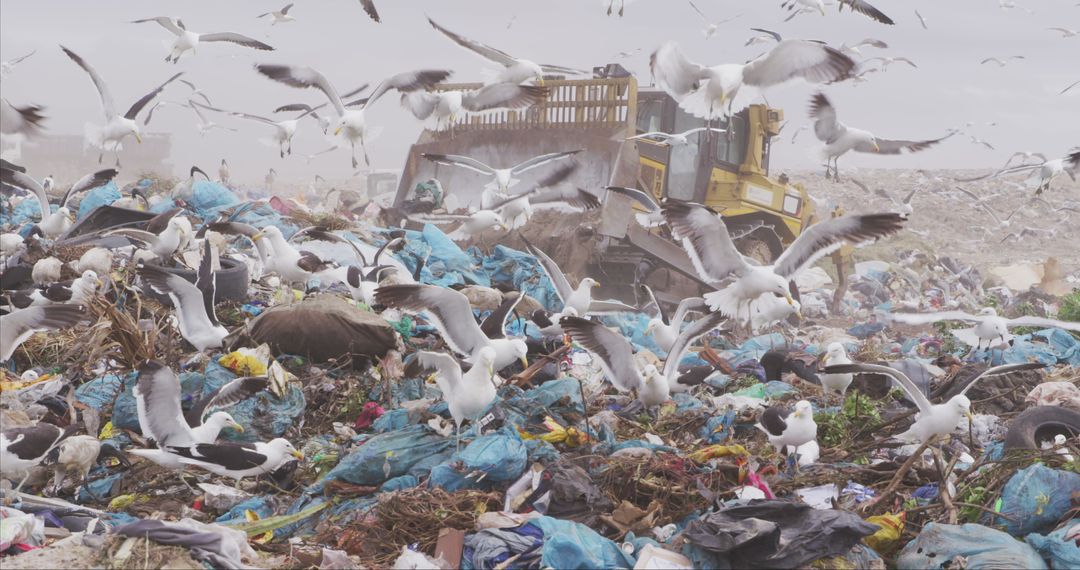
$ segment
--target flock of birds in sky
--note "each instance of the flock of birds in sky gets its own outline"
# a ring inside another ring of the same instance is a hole
[[[508,337],[505,323],[525,294],[514,291],[484,323],[477,323],[468,297],[455,289],[419,282],[419,273],[392,256],[405,239],[397,235],[376,246],[319,228],[305,228],[288,240],[276,226],[257,228],[226,218],[204,223],[190,219],[184,208],[200,169],[195,169],[160,200],[171,199],[179,205],[153,218],[143,230],[118,229],[101,236],[121,239],[93,247],[73,264],[79,278],[61,282],[62,262],[50,255],[33,265],[34,288],[7,293],[0,329],[0,360],[7,361],[34,332],[70,328],[88,320],[87,307],[103,295],[116,264],[133,263],[143,289],[170,298],[179,335],[198,352],[220,349],[229,333],[215,315],[215,259],[224,254],[252,258],[256,280],[270,275],[283,285],[304,288],[316,277],[323,287],[338,283],[370,308],[420,314],[437,329],[448,350],[413,354],[413,363],[435,375],[457,428],[481,414],[496,398],[503,370],[526,364],[530,348],[524,339]],[[599,283],[587,275],[575,286],[543,249],[527,244],[563,304],[557,312],[538,311],[527,319],[546,336],[565,338],[591,353],[616,391],[634,393],[646,409],[660,405],[674,392],[694,389],[704,378],[678,369],[681,358],[703,337],[725,325],[738,330],[765,312],[774,323],[800,311],[788,285],[797,275],[842,246],[870,243],[902,232],[912,210],[845,215],[809,226],[771,265],[759,265],[738,252],[722,216],[701,204],[671,199],[661,201],[635,188],[610,188],[605,191],[633,198],[642,208],[636,220],[646,227],[667,227],[711,291],[683,301],[672,316],[653,296],[656,314],[647,331],[668,354],[661,367],[639,362],[628,339],[597,322],[593,317],[643,308],[592,297]],[[29,235],[3,233],[0,248],[5,269],[18,265],[29,246],[50,248],[71,226],[69,199],[116,178],[125,139],[141,137],[141,129],[162,106],[188,108],[201,132],[233,128],[214,122],[224,115],[269,126],[280,158],[292,153],[291,140],[303,118],[339,138],[332,150],[347,149],[356,168],[370,140],[369,112],[377,101],[394,92],[405,109],[434,129],[449,129],[467,114],[533,106],[547,97],[546,78],[589,73],[520,58],[466,37],[428,19],[435,31],[498,67],[477,90],[441,89],[451,70],[410,69],[381,80],[370,91],[346,78],[330,79],[312,67],[263,63],[255,65],[256,74],[299,90],[316,89],[325,101],[283,104],[277,111],[298,113],[285,121],[217,107],[181,70],[122,109],[95,68],[72,48],[59,49],[90,78],[100,100],[104,122],[87,133],[92,144],[115,155],[116,167],[86,175],[55,202],[51,176],[39,181],[18,165],[3,161],[0,177],[7,191],[35,194],[42,214]],[[869,39],[852,46],[833,47],[817,40],[785,39],[764,29],[746,43],[771,45],[766,53],[746,63],[704,65],[687,59],[676,42],[664,42],[649,57],[654,81],[688,112],[704,120],[704,126],[682,133],[644,133],[630,138],[651,138],[672,146],[688,144],[688,135],[727,136],[726,119],[769,89],[797,79],[823,86],[869,74],[868,63],[880,62],[879,73],[895,62],[916,66],[905,58],[878,57],[859,63],[852,58],[867,48],[885,48],[884,42]],[[152,360],[139,368],[135,393],[142,432],[157,446],[131,452],[179,472],[192,465],[238,481],[274,470],[290,456],[303,456],[284,438],[250,445],[217,441],[222,429],[244,429],[223,409],[268,387],[268,378],[238,378],[185,414],[178,375],[166,365]],[[472,171],[488,183],[478,209],[464,214],[430,215],[422,221],[459,224],[452,237],[468,240],[492,228],[514,229],[528,223],[534,205],[556,202],[576,208],[598,208],[603,198],[585,189],[564,189],[580,150],[572,147],[514,164],[489,164],[465,155],[427,154],[426,160]],[[830,345],[825,358],[823,389],[843,395],[856,372],[883,374],[894,378],[920,412],[902,439],[919,442],[952,432],[972,407],[964,393],[936,405],[902,372],[890,367],[852,362],[843,345]],[[839,179],[837,160],[848,152],[891,154],[922,151],[956,133],[919,141],[885,139],[840,122],[837,110],[823,91],[810,96],[814,135],[825,144],[826,177]],[[1032,317],[1005,319],[989,307],[974,315],[958,311],[892,316],[902,322],[965,321],[975,326],[952,333],[975,349],[1000,349],[1008,343],[1011,326],[1051,326],[1080,332],[1080,324]],[[5,476],[38,464],[55,448],[94,444],[44,422],[35,426],[5,430],[0,438],[0,461]],[[234,32],[191,32],[179,17],[135,19],[165,29],[170,71],[207,44],[223,42],[267,52],[272,46]],[[816,432],[810,402],[800,401],[790,410],[775,406],[763,412],[761,426],[777,449],[797,448],[814,440]],[[1080,174],[1080,150],[1050,161],[1035,152],[987,176],[1030,173],[1037,179],[1036,194],[1047,191],[1055,177]],[[19,107],[3,101],[4,133],[32,136],[43,122],[43,108]],[[354,249],[355,259],[343,265],[320,258],[300,245],[301,240],[341,242]],[[159,267],[191,251],[199,258],[194,284]],[[838,7],[891,26],[893,19],[863,0],[838,0]],[[781,5],[787,19],[827,11],[822,0],[787,0]],[[291,5],[259,15],[276,25],[295,21]],[[515,188],[516,177],[534,170],[542,176],[525,191]],[[1022,364],[990,368],[980,378],[1042,365]],[[691,2],[711,38],[725,22],[713,22]],[[611,16],[625,14],[626,0],[602,0]],[[184,102],[159,101],[162,92],[185,89]],[[359,2],[375,23],[381,20],[371,0]],[[29,56],[3,63],[5,76]],[[1007,66],[1006,58],[983,61]],[[1077,32],[1058,29],[1067,38]]]

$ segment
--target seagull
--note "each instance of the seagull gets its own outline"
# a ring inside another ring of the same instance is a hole
[[[677,380],[679,363],[694,341],[719,326],[726,319],[721,315],[712,313],[695,322],[678,336],[660,371],[653,363],[639,368],[634,358],[632,345],[621,335],[597,322],[578,317],[565,316],[560,319],[560,326],[571,339],[596,357],[608,380],[620,391],[638,390],[638,398],[647,407],[659,406],[668,399],[672,386]]]
[[[928,29],[927,22],[927,21],[921,14],[917,9],[915,9],[915,13],[922,27],[926,30]]]
[[[734,20],[742,16],[741,13],[737,15],[714,23],[694,4],[693,0],[687,0],[692,9],[700,16],[705,25],[704,34],[706,40],[710,39],[717,32],[720,25]]]
[[[271,25],[275,25],[279,23],[285,23],[295,21],[295,18],[287,12],[295,5],[291,2],[279,10],[263,13],[256,17],[257,19],[269,16],[271,17]]]
[[[850,55],[861,55],[860,47],[868,46],[880,49],[886,49],[889,47],[886,42],[872,38],[866,38],[851,46],[844,44],[841,45],[839,50]]]
[[[228,185],[230,173],[228,165],[226,159],[222,158],[218,173],[220,182],[224,185]]]
[[[514,176],[553,162],[574,156],[585,149],[576,150],[550,153],[533,157],[508,168],[494,168],[478,160],[466,156],[428,153],[422,153],[421,157],[438,164],[461,167],[475,172],[493,177],[500,194],[507,195],[511,183],[515,181]]]
[[[1044,160],[1040,163],[1019,165],[1009,168],[1005,168],[991,174],[971,179],[956,179],[965,182],[977,181],[1009,174],[1028,172],[1031,179],[1038,175],[1039,182],[1035,192],[1037,196],[1050,189],[1052,182],[1063,173],[1068,175],[1075,182],[1080,174],[1080,147],[1072,150],[1064,157],[1051,160]],[[1031,156],[1043,156],[1032,152]]]
[[[489,85],[473,90],[452,90],[432,92],[421,90],[401,94],[401,104],[420,120],[435,119],[435,131],[451,128],[458,118],[470,112],[479,112],[497,109],[518,109],[531,106],[545,99],[548,94],[548,89],[536,86],[499,83]]]
[[[990,368],[977,376],[958,394],[941,404],[932,404],[927,397],[907,375],[889,366],[856,363],[829,366],[825,368],[825,372],[831,374],[867,373],[874,374],[883,374],[895,379],[906,395],[918,408],[915,421],[906,431],[896,437],[902,441],[921,444],[938,435],[946,435],[956,430],[960,419],[965,416],[971,419],[970,400],[965,394],[981,378],[1019,371],[1043,368],[1045,364],[1037,363],[1010,364]]]
[[[207,118],[200,109],[194,100],[190,99],[183,103],[168,101],[162,101],[157,103],[152,107],[145,120],[144,125],[150,122],[152,113],[159,107],[176,106],[188,107],[194,113],[197,119],[196,127],[202,137],[215,128],[235,132],[237,129],[218,124]]]
[[[818,139],[826,144],[824,149],[827,161],[826,178],[833,178],[839,181],[838,168],[838,158],[850,151],[893,155],[907,152],[918,152],[939,143],[949,137],[952,133],[938,139],[918,141],[892,140],[880,139],[868,131],[848,127],[838,121],[837,112],[825,95],[819,92],[811,99],[810,117],[815,119],[814,132]]]
[[[435,381],[443,395],[456,426],[457,436],[460,440],[460,429],[465,420],[471,420],[475,422],[497,397],[494,364],[496,353],[492,347],[486,345],[478,351],[475,361],[467,372],[463,373],[456,359],[449,354],[426,351],[417,351],[412,358],[425,370],[435,369]]]
[[[838,0],[838,11],[842,12],[845,5],[849,6],[853,12],[857,12],[866,16],[875,21],[888,25],[894,25],[894,21],[878,9],[864,0]]]
[[[23,309],[27,307],[58,304],[87,305],[96,295],[98,290],[104,285],[94,270],[85,270],[79,277],[68,282],[59,282],[25,291],[17,291],[9,294],[10,304],[13,308]]]
[[[381,20],[373,0],[358,0],[361,6],[365,12],[371,19],[377,23],[381,23]]]
[[[497,83],[520,84],[529,80],[533,80],[543,87],[545,73],[564,75],[590,75],[586,72],[565,67],[543,64],[538,64],[528,60],[513,57],[505,52],[457,34],[439,25],[429,17],[428,22],[437,30],[462,47],[471,51],[503,67],[485,81],[486,85]]]
[[[214,107],[207,106],[200,103],[192,102],[193,107],[201,107],[208,110],[224,113],[232,116],[262,123],[270,126],[275,129],[273,138],[269,140],[270,144],[276,144],[279,149],[279,157],[284,158],[286,154],[291,154],[292,147],[291,146],[292,138],[295,134],[299,123],[299,118],[277,121],[257,115],[240,112],[228,111]]]
[[[801,316],[801,303],[796,300],[789,304],[782,298],[769,295],[763,295],[754,300],[750,306],[751,316],[751,331],[760,331],[786,320],[792,315]]]
[[[762,32],[760,35],[754,36],[747,40],[743,47],[746,47],[762,43],[776,42],[778,43],[782,41],[782,36],[778,33],[770,30],[758,28],[751,28],[752,31]]]
[[[178,215],[182,208],[175,208],[163,214],[170,214],[165,221],[165,226],[156,235],[153,231],[143,230],[124,228],[104,232],[105,236],[119,235],[141,244],[162,261],[168,261],[173,254],[182,249],[181,245],[187,239],[185,223],[190,224],[183,216]]]
[[[6,429],[0,432],[0,475],[7,477],[21,473],[26,473],[14,490],[14,494],[18,494],[31,473],[32,469],[41,463],[58,444],[71,434],[73,430],[64,430],[50,423],[40,422],[32,426]]]
[[[1008,60],[1021,59],[1026,59],[1025,56],[1015,55],[1017,56],[1010,56],[1003,59],[1002,58],[994,57],[987,58],[981,61],[979,65],[983,65],[991,62],[996,64],[1000,67],[1005,67]]]
[[[881,72],[887,71],[888,66],[893,63],[900,62],[905,63],[916,69],[919,67],[914,62],[907,58],[903,57],[886,57],[878,56],[863,61],[860,65],[875,61],[881,61],[882,63]]]
[[[49,285],[57,282],[60,280],[63,264],[59,259],[53,256],[49,256],[38,260],[33,266],[31,275],[35,284],[40,285]]]
[[[620,302],[600,301],[592,299],[592,289],[600,286],[599,282],[589,277],[582,279],[575,290],[571,287],[567,278],[552,258],[538,248],[522,238],[528,251],[536,258],[544,272],[553,285],[557,295],[564,305],[563,309],[572,308],[579,315],[583,316],[636,311],[636,309]]]
[[[42,128],[42,124],[46,117],[43,113],[44,108],[38,105],[15,106],[5,98],[0,98],[0,133],[7,135],[23,135],[28,136],[37,134]]]
[[[331,126],[331,120],[328,116],[317,113],[331,104],[327,102],[313,106],[303,103],[297,103],[282,105],[275,109],[273,113],[292,112],[301,112],[301,114],[293,118],[297,120],[307,117],[310,117],[318,123],[320,128],[327,135]],[[368,88],[369,84],[365,83],[358,87],[338,96],[343,100],[352,98]],[[367,102],[367,98],[361,98],[345,102],[345,107],[352,107],[362,105]]]
[[[1080,31],[1059,27],[1051,27],[1046,29],[1053,31],[1056,31],[1062,34],[1061,38],[1068,38],[1075,37],[1080,35]]]
[[[649,228],[657,227],[666,223],[661,212],[660,205],[652,194],[648,192],[634,188],[621,187],[615,186],[607,186],[605,190],[631,199],[638,205],[645,209],[645,212],[639,212],[635,213],[635,219],[642,227]]]
[[[291,455],[299,460],[303,460],[304,456],[300,451],[296,450],[290,442],[282,438],[276,438],[268,442],[244,443],[205,443],[184,447],[168,447],[167,451],[177,455],[180,463],[199,467],[215,474],[235,479],[237,488],[242,478],[256,476],[275,471],[287,460],[287,456]]]
[[[881,213],[843,216],[821,221],[806,229],[784,252],[773,265],[761,266],[752,265],[737,251],[721,217],[705,205],[668,199],[661,208],[676,239],[680,240],[700,277],[718,290],[705,294],[704,299],[711,309],[736,318],[745,313],[747,322],[753,318],[748,309],[751,302],[763,294],[773,294],[794,303],[788,284],[799,272],[845,243],[860,244],[892,234],[902,229],[907,217],[896,213]]]
[[[666,42],[651,55],[650,66],[657,85],[674,98],[684,110],[698,117],[712,119],[728,116],[740,110],[761,90],[798,78],[817,83],[838,81],[849,77],[856,65],[850,57],[827,45],[805,40],[783,40],[765,54],[746,64],[728,64],[706,67],[688,60],[675,42]],[[736,96],[741,92],[748,96],[736,104]]]
[[[165,59],[166,62],[178,63],[181,56],[189,50],[194,54],[201,42],[229,42],[250,48],[265,51],[273,51],[274,48],[264,43],[238,33],[232,32],[200,33],[188,31],[181,20],[171,17],[162,16],[131,21],[137,23],[155,22],[177,37],[171,41],[166,41],[165,45],[169,52]]]
[[[656,131],[648,132],[629,137],[623,140],[636,140],[649,139],[672,147],[681,146],[692,144],[688,139],[689,136],[702,131],[727,132],[722,129],[707,127],[696,127],[680,133],[668,133]]]
[[[793,13],[783,21],[787,22],[802,13],[809,13],[818,12],[825,17],[824,0],[785,0],[780,6]]]
[[[1010,157],[1002,168],[1008,168],[1011,163],[1018,157],[1021,159],[1021,163],[1026,163],[1031,160],[1034,159],[1038,160],[1040,164],[1045,162],[1048,160],[1046,156],[1040,153],[1028,151],[1017,151]]]
[[[913,213],[913,209],[911,202],[915,194],[919,191],[919,187],[915,186],[901,201],[897,201],[893,196],[883,189],[879,188],[875,190],[875,194],[885,197],[898,207],[894,210],[899,214],[909,215]]]
[[[815,440],[817,433],[817,425],[814,420],[812,407],[810,401],[801,400],[795,404],[792,411],[776,406],[769,407],[762,413],[759,422],[755,426],[766,434],[768,441],[780,452],[785,451],[789,446],[796,448]]]
[[[646,334],[651,334],[659,347],[666,352],[670,352],[675,343],[689,312],[698,312],[705,313],[709,311],[702,297],[689,297],[681,300],[676,309],[674,315],[668,315],[650,287],[643,283],[638,286],[647,294],[651,302],[657,309],[657,315],[650,320],[646,328]]]
[[[36,49],[27,54],[13,59],[0,62],[0,77],[5,77],[9,75],[14,71],[14,67],[21,62],[32,56],[36,53]]]
[[[173,199],[190,200],[193,196],[194,185],[196,180],[194,175],[197,173],[201,174],[208,182],[211,178],[197,166],[193,165],[189,170],[189,177],[179,182],[170,189],[168,196]]]
[[[186,414],[181,410],[182,389],[179,377],[162,362],[151,360],[139,367],[134,394],[136,401],[138,418],[142,434],[156,442],[159,450],[131,450],[133,454],[153,459],[161,457],[166,446],[177,446],[184,447],[200,443],[214,443],[224,428],[231,428],[242,433],[244,429],[228,413],[219,411],[204,417],[207,410],[236,403],[265,388],[267,384],[266,378],[248,377],[235,379],[203,398]]]
[[[155,266],[142,266],[137,272],[148,286],[159,294],[168,295],[173,304],[181,334],[197,351],[201,352],[207,349],[220,347],[229,331],[217,321],[214,308],[216,285],[212,263],[211,246],[208,240],[204,242],[203,257],[198,269],[196,283],[192,284],[182,277]]]
[[[466,241],[472,239],[489,230],[505,231],[507,229],[503,217],[493,209],[482,209],[463,214],[430,214],[412,219],[419,222],[439,225],[444,224],[461,223],[458,227],[446,236],[455,241]]]
[[[536,183],[532,188],[512,195],[489,205],[490,209],[498,212],[504,226],[509,230],[516,229],[528,222],[532,215],[534,206],[559,204],[582,210],[593,210],[599,208],[601,204],[599,198],[582,188],[567,186],[560,188],[554,188],[563,183],[577,168],[576,162],[557,168]]]
[[[996,150],[991,144],[981,139],[974,137],[976,136],[969,135],[970,141],[974,144],[981,145],[991,150]]]
[[[961,311],[947,311],[932,313],[892,313],[891,318],[898,322],[915,325],[934,323],[944,321],[963,321],[975,323],[974,327],[966,329],[953,329],[949,331],[956,338],[977,350],[985,344],[988,349],[996,341],[1001,340],[1000,344],[1009,343],[1013,338],[1007,329],[1021,326],[1034,327],[1059,328],[1072,331],[1080,331],[1080,323],[1062,321],[1032,316],[1023,316],[1012,319],[1001,318],[993,307],[986,307],[974,315]]]
[[[338,121],[334,132],[335,136],[342,134],[350,144],[353,153],[352,162],[353,169],[359,166],[355,153],[357,143],[361,147],[367,164],[371,164],[365,146],[365,137],[368,131],[365,110],[388,91],[395,90],[405,93],[421,89],[430,89],[451,75],[451,71],[441,70],[420,70],[401,73],[394,75],[380,83],[358,109],[347,108],[335,89],[324,75],[310,67],[264,64],[257,64],[256,68],[258,72],[275,81],[297,88],[317,88],[326,96],[338,115]]]
[[[1016,214],[1025,209],[1026,206],[1022,205],[1013,210],[1008,216],[1003,219],[999,217],[996,211],[987,204],[981,202],[980,206],[994,219],[999,229],[1004,229],[1009,227],[1012,219]]]
[[[1057,94],[1059,95],[1063,95],[1074,87],[1078,85],[1080,85],[1080,80],[1077,81],[1069,85]]]
[[[467,356],[472,362],[477,360],[482,349],[489,347],[495,351],[494,370],[500,370],[518,361],[524,366],[528,366],[526,356],[528,349],[524,339],[489,339],[480,328],[473,316],[472,307],[464,294],[454,290],[432,285],[407,284],[381,286],[375,293],[375,303],[413,313],[424,313],[441,334],[449,347],[455,352]]]
[[[101,455],[114,457],[127,467],[131,466],[127,459],[110,444],[104,444],[94,435],[76,435],[65,438],[50,451],[42,465],[53,465],[54,480],[52,486],[53,492],[58,492],[69,474],[73,472],[79,476],[84,485],[87,481],[89,472]]]
[[[48,305],[28,308],[0,316],[0,362],[7,362],[12,356],[17,348],[36,332],[61,329],[73,326],[86,317],[86,308],[80,305]]]
[[[847,389],[853,381],[853,374],[819,374],[819,378],[821,383],[824,395],[831,391],[839,392],[841,405],[843,404],[845,394]],[[838,342],[832,342],[827,346],[826,353],[823,358],[823,363],[827,366],[834,365],[851,364],[852,360],[849,357],[843,344]]]
[[[100,97],[106,123],[103,127],[88,125],[87,132],[89,142],[100,149],[98,162],[102,162],[104,153],[110,147],[116,155],[116,163],[119,167],[119,152],[122,148],[122,141],[129,135],[134,136],[137,142],[141,144],[141,135],[136,121],[137,115],[161,93],[167,85],[181,76],[182,72],[174,75],[152,91],[135,102],[123,116],[119,115],[107,86],[99,74],[81,57],[62,45],[63,52],[89,75]]]
[[[88,190],[106,185],[115,178],[118,173],[117,169],[104,169],[84,176],[74,183],[65,193],[56,212],[52,212],[48,197],[44,186],[25,173],[12,169],[0,167],[0,181],[13,187],[34,193],[38,200],[41,217],[38,225],[47,238],[54,239],[65,233],[72,224],[72,214],[67,205],[72,197]]]

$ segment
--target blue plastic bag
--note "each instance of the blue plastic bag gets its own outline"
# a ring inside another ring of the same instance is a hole
[[[952,525],[930,522],[923,527],[920,534],[903,548],[896,561],[896,568],[903,570],[941,569],[956,556],[964,556],[967,560],[966,568],[974,569],[985,568],[1020,568],[1032,570],[1048,569],[1047,565],[1032,547],[1003,532],[977,524]]]
[[[1006,484],[1002,492],[1002,500],[1000,512],[1004,516],[994,524],[1003,524],[1006,531],[1015,536],[1020,536],[1033,533],[1050,531],[1059,520],[1068,513],[1071,507],[1071,495],[1080,490],[1080,474],[1064,471],[1051,469],[1040,463],[1036,463],[1015,473]]]
[[[635,560],[620,549],[616,543],[602,536],[586,526],[572,521],[543,516],[529,522],[545,531],[541,562],[544,567],[557,568],[565,570],[600,568],[632,568],[635,564]]]
[[[336,466],[325,476],[323,480],[340,480],[357,485],[378,485],[389,479],[406,474],[412,466],[423,459],[441,452],[452,444],[451,440],[438,435],[425,425],[413,425],[399,430],[374,436],[342,458]]]
[[[115,182],[111,181],[103,186],[95,188],[85,194],[80,202],[77,214],[77,219],[81,219],[99,207],[111,204],[122,197],[122,196]]]
[[[1030,534],[1025,537],[1025,541],[1049,562],[1050,567],[1054,570],[1072,570],[1080,568],[1080,549],[1075,540],[1066,540],[1066,534],[1074,527],[1080,524],[1080,518],[1075,518],[1066,523],[1056,530],[1045,536],[1038,534]]]

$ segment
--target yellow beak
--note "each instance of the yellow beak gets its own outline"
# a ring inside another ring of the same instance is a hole
[[[875,151],[876,152],[880,153],[880,148],[879,144],[875,141],[874,143],[874,147]]]
[[[436,376],[435,374],[431,374],[426,378],[426,382],[429,384],[436,384],[435,380]],[[490,366],[489,369],[490,371]]]
[[[968,412],[965,412],[965,416],[968,418],[969,422],[973,421],[973,415],[970,411],[966,411]]]
[[[791,295],[787,295],[785,296],[787,303],[788,301],[789,306],[794,306],[794,300],[792,296]]]
[[[519,360],[523,366],[523,367],[527,368],[529,365],[527,358],[523,355]]]
[[[236,422],[233,422],[229,425],[234,429],[242,433],[244,432],[244,428]]]
[[[305,457],[303,453],[299,451],[295,450],[291,452],[291,455],[299,460],[303,461]]]
[[[593,286],[595,288],[600,287],[601,285],[601,283],[597,282],[595,282]]]
[[[335,129],[334,134],[336,136],[340,134],[343,129],[343,127],[337,127],[339,128]]]
[[[134,134],[134,135],[137,141],[137,143],[141,144],[142,142],[141,136],[137,133]]]
[[[263,238],[264,237],[264,233],[263,232],[259,232],[250,237],[253,241],[257,241]]]
[[[538,82],[539,86],[543,87],[544,85],[544,79],[542,75],[538,77]]]

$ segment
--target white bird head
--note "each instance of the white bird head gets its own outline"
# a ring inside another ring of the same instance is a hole
[[[645,383],[649,384],[653,382],[659,374],[657,367],[653,364],[647,364],[642,370],[644,381]]]
[[[824,361],[825,365],[829,365],[830,361],[839,358],[843,358],[847,356],[846,350],[842,343],[834,342],[828,345]]]
[[[589,277],[585,277],[587,278],[582,279],[580,284],[588,288],[595,288],[600,287],[600,283]]]
[[[228,413],[221,410],[210,415],[205,423],[219,426],[222,428],[228,427],[240,432],[244,432],[244,428],[234,420],[234,418]]]
[[[69,208],[63,206],[58,209],[56,213],[65,218],[71,220],[73,216]]]
[[[812,406],[810,402],[806,400],[801,400],[795,404],[794,409],[792,413],[792,417],[799,419],[806,417],[812,418]]]
[[[122,134],[121,138],[130,134],[135,137],[137,143],[141,144],[142,142],[141,133],[137,123],[135,120],[122,117],[118,119],[122,129]]]
[[[970,420],[973,418],[972,414],[970,410],[971,406],[970,399],[965,395],[959,394],[953,397],[946,403],[958,412],[958,414],[965,416]]]
[[[88,269],[81,274],[80,279],[86,284],[92,285],[94,290],[99,287],[103,286],[103,282],[95,271]]]
[[[267,446],[273,449],[292,456],[302,461],[304,458],[304,454],[294,448],[294,447],[289,441],[282,438],[276,438],[267,443]]]
[[[519,362],[525,367],[528,367],[527,355],[528,349],[526,342],[522,339],[513,339],[510,343],[514,356],[518,358]]]
[[[795,301],[790,292],[788,282],[781,276],[776,274],[771,271],[768,271],[769,287],[768,291],[778,297],[785,299],[789,305],[794,306]]]
[[[979,316],[992,316],[990,317],[997,316],[996,309],[992,307],[988,307],[981,309],[978,313]]]

